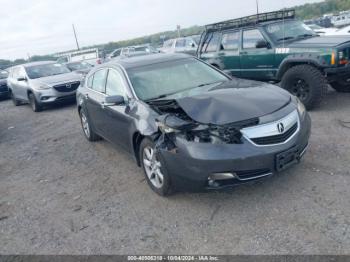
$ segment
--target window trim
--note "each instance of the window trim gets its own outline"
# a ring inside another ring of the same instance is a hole
[[[123,83],[123,89],[124,93],[123,97],[126,98],[128,97],[127,87],[125,82],[125,78],[124,80],[122,72],[119,72],[119,70],[112,68],[108,68],[108,70],[106,78],[105,86],[104,90],[105,88],[105,93],[103,93],[107,96],[111,96],[106,93],[107,82],[110,71],[114,71],[118,74],[121,79]]]
[[[257,27],[251,27],[253,28],[248,28],[242,29],[241,34],[241,49],[244,50],[255,50],[259,49],[255,47],[253,48],[244,48],[244,32],[247,31],[251,31],[255,30],[258,31],[266,42],[271,42],[269,41],[268,41],[262,31]]]
[[[93,91],[99,94],[105,95],[106,80],[107,80],[108,73],[108,68],[99,68],[99,69],[93,72],[92,75],[93,76],[88,77],[87,80],[91,77],[92,77],[92,84],[93,86],[93,81],[95,77],[95,74],[100,71],[105,70],[107,71],[106,77],[105,78],[104,89],[104,93],[98,91],[93,89],[92,87],[88,87],[86,84],[86,86],[88,89]]]

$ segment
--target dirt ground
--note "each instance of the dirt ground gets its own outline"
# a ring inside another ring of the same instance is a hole
[[[350,94],[339,94],[330,90],[326,101],[319,109],[312,112],[313,126],[309,150],[301,164],[285,172],[256,184],[242,186],[226,192],[196,193],[180,193],[168,198],[161,198],[151,191],[143,178],[143,174],[129,155],[105,142],[89,143],[83,136],[75,105],[66,105],[52,108],[40,113],[35,113],[26,105],[15,107],[10,100],[0,101],[0,254],[182,254],[350,254],[350,125],[340,121],[350,121]]]

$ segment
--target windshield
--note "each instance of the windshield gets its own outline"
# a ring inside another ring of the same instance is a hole
[[[128,71],[129,77],[135,92],[141,100],[149,100],[164,97],[187,90],[206,85],[228,81],[229,78],[202,62],[201,62],[196,59],[191,58],[189,59],[185,59],[169,62],[160,63],[148,66],[130,69]]]
[[[62,74],[68,73],[71,71],[64,65],[55,63],[53,64],[45,64],[41,65],[33,66],[26,67],[26,71],[28,76],[30,79],[34,79],[44,77]]]
[[[65,65],[72,71],[83,70],[92,68],[92,65],[88,64],[90,63],[82,62],[78,62],[74,63],[70,63]]]
[[[270,37],[274,42],[279,42],[287,40],[291,40],[299,38],[314,36],[316,36],[315,32],[310,28],[302,22],[293,20],[294,21],[289,21],[281,22],[270,24],[265,26],[266,31]]]
[[[0,71],[0,79],[6,79],[8,76],[8,72],[6,71]]]

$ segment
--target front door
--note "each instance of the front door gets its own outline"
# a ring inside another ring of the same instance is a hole
[[[122,74],[119,70],[115,69],[109,69],[107,78],[106,87],[106,96],[112,96],[119,95],[124,97],[125,103],[118,105],[108,105],[104,106],[103,113],[103,120],[105,124],[104,131],[105,137],[110,141],[115,144],[119,145],[123,147],[127,150],[130,150],[130,144],[131,138],[130,131],[132,123],[132,119],[128,113],[130,109],[128,103],[128,98],[126,90],[126,82]]]
[[[239,31],[230,31],[222,33],[222,37],[221,44],[219,49],[218,56],[220,61],[219,64],[222,65],[222,69],[227,73],[234,76],[239,77],[241,76],[239,49],[241,32]]]
[[[275,54],[274,50],[269,47],[258,48],[257,43],[262,41],[266,41],[264,37],[258,29],[248,29],[243,31],[241,51],[240,53],[241,65],[241,77],[246,78],[260,80],[271,80],[275,77],[276,68],[274,68],[275,60]]]

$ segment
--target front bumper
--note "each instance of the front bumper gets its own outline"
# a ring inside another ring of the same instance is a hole
[[[327,74],[327,78],[329,82],[342,81],[344,81],[349,82],[349,86],[350,84],[350,64],[347,64],[347,65],[343,67],[329,68],[325,69],[325,73]]]
[[[290,140],[283,144],[259,147],[254,145],[244,138],[243,144],[235,144],[217,145],[206,143],[187,142],[187,140],[176,138],[175,144],[178,150],[168,151],[164,149],[159,149],[159,155],[166,168],[165,172],[171,177],[172,184],[178,189],[183,190],[187,190],[220,189],[236,185],[258,180],[277,173],[279,169],[276,165],[278,155],[283,152],[293,149],[297,150],[298,154],[298,162],[305,153],[310,135],[311,129],[311,120],[307,112],[303,120],[301,120],[299,132]],[[218,173],[233,173],[238,175],[233,179],[222,181],[218,184],[211,184],[208,179],[211,175]]]
[[[34,94],[38,102],[39,103],[43,105],[57,103],[65,101],[74,101],[76,98],[76,90],[69,92],[59,92],[54,89],[55,88],[49,88],[51,89],[40,90],[36,90],[35,89]]]

